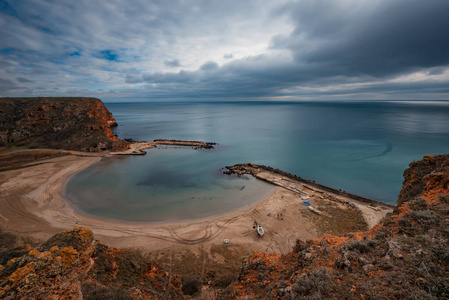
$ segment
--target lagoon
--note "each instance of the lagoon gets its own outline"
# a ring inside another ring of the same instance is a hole
[[[68,183],[66,195],[71,202],[87,213],[115,219],[138,221],[184,220],[205,217],[222,213],[250,204],[269,192],[272,186],[252,179],[229,178],[221,174],[220,169],[228,165],[249,162],[271,166],[328,186],[370,198],[394,204],[401,187],[403,171],[411,161],[421,159],[424,155],[447,153],[449,148],[449,102],[421,102],[405,101],[387,102],[378,101],[374,102],[308,102],[286,103],[264,102],[106,103],[107,108],[112,112],[119,125],[115,130],[119,137],[137,140],[152,140],[160,138],[184,140],[197,140],[220,143],[215,150],[200,151],[187,148],[150,149],[146,156],[121,158],[99,163],[74,176]]]

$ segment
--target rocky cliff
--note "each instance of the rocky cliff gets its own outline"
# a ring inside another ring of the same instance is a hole
[[[253,253],[245,258],[238,281],[219,294],[215,299],[449,299],[449,155],[425,156],[421,161],[411,163],[409,168],[404,172],[403,188],[399,196],[398,205],[393,213],[385,218],[381,224],[366,232],[350,233],[342,237],[327,235],[312,241],[297,241],[295,249],[287,255]]]
[[[180,276],[173,275],[164,271],[159,265],[149,261],[142,254],[107,247],[94,240],[92,232],[88,228],[79,227],[56,235],[39,247],[35,248],[27,244],[18,246],[0,254],[0,299],[183,299]]]
[[[23,146],[31,148],[49,148],[88,151],[115,150],[128,148],[127,143],[114,136],[110,128],[118,125],[101,100],[94,98],[0,98],[0,146]]]

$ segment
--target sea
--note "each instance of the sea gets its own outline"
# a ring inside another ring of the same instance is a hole
[[[396,202],[403,180],[403,172],[411,161],[422,159],[423,155],[449,153],[449,101],[343,101],[336,102],[224,102],[104,103],[120,125],[113,130],[120,138],[130,138],[137,141],[149,141],[160,139],[194,140],[218,143],[213,150],[200,150],[189,147],[161,147],[147,150],[146,156],[127,156],[105,159],[73,176],[67,184],[66,198],[84,213],[111,219],[140,222],[159,222],[198,219],[226,213],[254,203],[269,193],[274,186],[247,176],[242,177],[223,175],[223,167],[248,162],[270,166],[333,188],[392,204]]]

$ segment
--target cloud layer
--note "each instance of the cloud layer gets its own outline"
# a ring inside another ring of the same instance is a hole
[[[110,0],[106,2],[90,1],[30,1],[24,0],[0,1],[0,96],[94,96],[111,101],[146,100],[254,100],[347,99],[449,99],[449,17],[449,2],[445,0],[422,1],[418,0],[382,0],[218,1],[137,1]]]

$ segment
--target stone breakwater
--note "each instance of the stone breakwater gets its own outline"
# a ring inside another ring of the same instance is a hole
[[[365,221],[369,228],[375,226],[382,217],[387,213],[392,211],[395,206],[389,204],[352,194],[325,186],[319,184],[302,178],[283,171],[266,166],[248,163],[246,164],[237,164],[233,166],[227,166],[223,174],[235,174],[239,176],[246,174],[251,175],[259,179],[276,185],[293,192],[299,195],[301,199],[307,202],[313,199],[324,199],[341,204],[357,212]],[[321,212],[310,206],[310,210],[320,215]]]
[[[129,144],[129,148],[123,151],[110,153],[116,155],[145,155],[146,153],[145,149],[149,149],[158,145],[177,146],[188,147],[192,147],[195,149],[204,149],[208,150],[210,149],[214,149],[214,147],[217,143],[204,142],[200,141],[187,141],[179,140],[161,139],[157,139],[152,142],[146,141],[139,141],[141,142],[133,141],[128,139]]]
[[[217,143],[204,142],[200,141],[187,141],[179,140],[159,139],[155,139],[153,144],[160,145],[166,145],[187,146],[191,146],[200,149],[213,149],[216,144],[217,146]]]
[[[348,197],[357,201],[366,203],[375,206],[380,206],[388,208],[392,208],[396,207],[393,205],[353,194],[326,186],[320,184],[313,181],[307,180],[300,177],[281,170],[277,169],[267,166],[261,165],[257,165],[250,163],[244,164],[237,164],[233,166],[226,166],[227,171],[222,172],[225,174],[236,174],[240,176],[244,174],[248,174],[260,179],[265,180],[267,179],[260,176],[262,171],[273,173],[307,185],[307,187],[313,189],[328,192],[340,196]],[[270,182],[280,186],[279,182],[274,182],[270,181]]]

